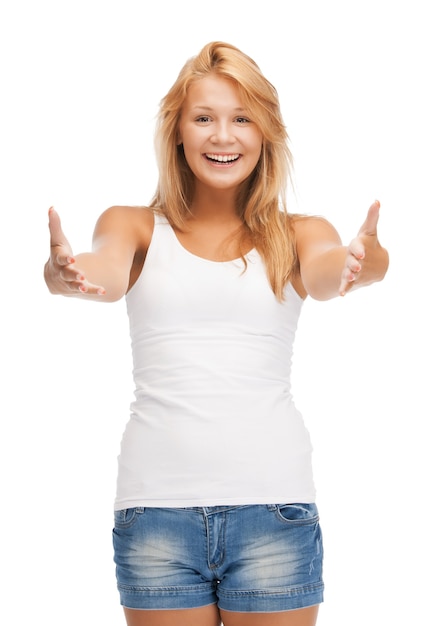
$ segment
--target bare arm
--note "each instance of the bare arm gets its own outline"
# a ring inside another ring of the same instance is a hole
[[[387,271],[389,259],[387,251],[380,245],[377,235],[377,225],[379,217],[379,202],[377,201],[371,205],[366,218],[357,235],[347,247],[343,245],[337,232],[326,220],[314,218],[298,224],[297,231],[297,246],[301,277],[304,288],[308,295],[318,300],[327,300],[339,295],[343,296],[349,291],[383,279]]]
[[[74,257],[70,244],[63,232],[58,214],[51,208],[49,212],[50,256],[44,268],[44,277],[49,290],[53,294],[111,302],[120,299],[128,290],[131,270],[138,245],[138,230],[135,226],[134,213],[137,209],[129,207],[112,207],[103,213],[97,222],[93,236],[92,251],[79,254]]]

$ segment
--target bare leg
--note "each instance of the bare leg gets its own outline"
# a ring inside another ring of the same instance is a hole
[[[221,611],[222,618],[224,626],[315,626],[317,619],[319,605],[292,611],[287,611],[275,613],[241,613]]]
[[[125,608],[124,610],[127,623],[128,626],[221,626],[220,615],[216,604],[203,607],[183,610],[137,610]]]

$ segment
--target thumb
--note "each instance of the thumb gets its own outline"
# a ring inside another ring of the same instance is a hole
[[[368,211],[366,219],[359,231],[359,235],[366,235],[375,236],[377,233],[377,227],[379,216],[380,204],[378,200],[375,201],[370,207]]]
[[[66,259],[64,259],[64,263],[73,263],[71,247],[62,229],[60,217],[53,207],[51,207],[48,212],[50,237],[50,246],[52,250],[58,247],[64,247]]]

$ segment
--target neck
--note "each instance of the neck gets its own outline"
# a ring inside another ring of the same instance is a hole
[[[236,208],[236,190],[217,190],[206,188],[198,188],[195,192],[192,204],[192,213],[194,218],[199,220],[225,222],[231,222],[235,221],[240,222]]]

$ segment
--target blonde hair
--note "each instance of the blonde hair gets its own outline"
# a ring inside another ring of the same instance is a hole
[[[170,90],[161,101],[157,122],[155,145],[159,171],[158,185],[150,206],[161,211],[175,228],[182,230],[189,215],[194,189],[194,177],[185,159],[182,146],[176,145],[182,107],[189,87],[192,83],[210,74],[227,78],[235,83],[247,110],[251,113],[263,136],[261,156],[256,167],[247,180],[242,183],[237,198],[237,211],[243,222],[243,231],[264,259],[271,288],[279,300],[284,299],[284,287],[291,277],[296,265],[296,253],[293,241],[290,217],[287,213],[285,195],[291,172],[292,160],[288,144],[288,136],[282,119],[277,92],[273,86],[264,76],[256,63],[248,56],[232,45],[221,42],[213,42],[206,45],[199,54],[187,61]]]

